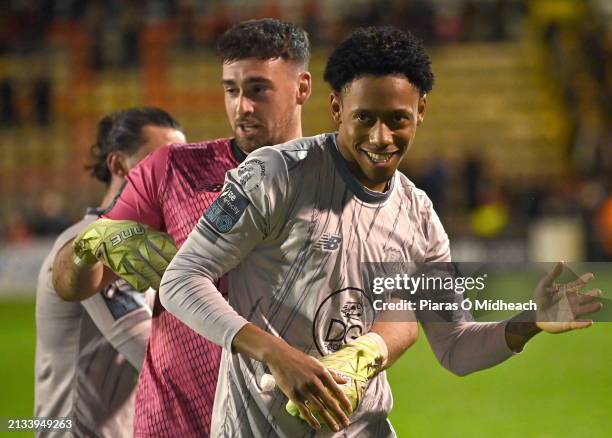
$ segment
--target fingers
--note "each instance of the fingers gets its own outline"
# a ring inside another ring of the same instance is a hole
[[[578,320],[570,323],[570,327],[572,330],[581,329],[587,328],[592,326],[594,321],[590,320]]]
[[[123,279],[139,292],[143,292],[151,287],[158,291],[161,277],[155,272],[147,261],[142,259],[134,260],[132,264],[126,257],[120,266],[113,270]]]
[[[318,420],[314,416],[308,407],[304,403],[294,400],[292,400],[298,408],[301,416],[312,428],[316,429],[320,429],[321,426]]]
[[[586,304],[579,306],[579,307],[575,313],[576,317],[580,317],[589,314],[594,313],[598,311],[603,307],[602,303],[596,302],[592,303]]]
[[[572,313],[576,318],[585,315],[599,311],[604,305],[594,300],[602,295],[602,291],[599,289],[593,289],[584,293],[568,293],[568,298],[571,304]]]
[[[597,289],[592,289],[587,292],[578,294],[580,302],[581,303],[591,302],[594,299],[602,296],[602,292],[601,290],[596,288]]]
[[[556,262],[552,269],[543,277],[542,282],[543,285],[548,287],[553,285],[554,281],[555,280],[560,276],[563,271],[564,267],[564,262],[562,261],[558,261],[560,262]]]
[[[339,402],[342,409],[340,411],[342,415],[340,416],[336,415],[337,419],[342,417],[346,418],[346,425],[348,425],[348,419],[344,413],[352,413],[352,405],[346,396],[346,395],[338,385],[334,379],[341,378],[347,383],[346,379],[340,376],[336,373],[332,373],[328,371],[323,379],[323,383],[335,398],[335,399],[332,398],[335,403]],[[329,398],[329,393],[325,392]]]
[[[328,370],[332,376],[335,382],[342,385],[342,384],[346,384],[348,381],[346,378],[339,374],[334,371],[335,370],[328,369]]]
[[[163,242],[153,242],[146,240],[138,249],[143,258],[156,273],[159,278],[161,279],[172,257],[171,257],[156,245]]]
[[[324,406],[318,398],[311,394],[310,394],[306,403],[305,404],[308,408],[312,409],[316,409],[327,425],[330,429],[336,432],[340,430],[340,429],[336,420]]]
[[[595,276],[591,273],[585,273],[575,280],[571,282],[560,285],[560,291],[570,291],[579,289],[591,281]]]
[[[328,387],[323,386],[323,384],[319,384],[316,388],[317,397],[325,406],[327,412],[332,414],[334,418],[338,420],[342,425],[344,427],[348,427],[350,423],[348,417],[336,398],[333,397],[330,392]]]
[[[166,261],[165,265],[167,265],[172,259],[176,253],[177,249],[171,237],[165,233],[159,232],[153,232],[148,235],[146,242],[148,246],[150,251],[156,251],[159,257]]]

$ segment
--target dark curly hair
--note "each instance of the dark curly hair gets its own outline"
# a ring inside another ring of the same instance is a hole
[[[303,68],[307,68],[310,57],[310,45],[308,35],[304,30],[293,24],[276,19],[267,18],[265,19],[244,21],[227,30],[217,41],[217,51],[222,60],[226,63],[249,58],[254,58],[264,60],[268,59],[281,58],[287,61],[293,61],[297,63]]]
[[[142,129],[148,125],[171,128],[182,131],[180,124],[169,114],[164,110],[153,107],[140,107],[114,112],[102,118],[98,124],[96,141],[91,147],[92,163],[86,166],[93,177],[106,184],[110,184],[111,174],[107,164],[107,158],[110,153],[117,151],[122,151],[132,155],[147,141],[142,135]]]
[[[428,93],[433,88],[434,76],[431,70],[431,61],[420,40],[413,36],[410,32],[391,27],[369,27],[356,30],[333,51],[328,60],[324,74],[324,78],[336,92],[340,92],[355,79],[365,75],[381,76],[391,74],[400,74],[405,76],[413,86],[417,88],[422,96]]]

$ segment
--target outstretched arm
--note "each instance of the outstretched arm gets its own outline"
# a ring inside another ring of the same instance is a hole
[[[592,321],[583,317],[600,309],[602,305],[594,300],[601,295],[601,290],[593,289],[583,293],[579,290],[592,280],[593,275],[588,273],[569,283],[556,285],[555,281],[563,271],[563,263],[559,262],[553,268],[538,284],[534,292],[534,299],[539,309],[535,312],[524,312],[504,321],[487,323],[468,321],[453,322],[428,320],[423,326],[433,350],[441,364],[450,371],[461,376],[497,365],[522,350],[527,342],[534,336],[543,331],[554,334],[592,326]]]
[[[524,312],[506,321],[481,323],[474,322],[469,312],[452,321],[430,313],[425,319],[419,317],[432,349],[440,363],[451,372],[461,376],[497,365],[522,350],[527,342],[534,336],[543,331],[551,333],[560,333],[570,330],[586,328],[592,325],[592,321],[583,317],[600,309],[602,305],[594,301],[602,292],[594,289],[584,293],[579,291],[593,278],[593,274],[584,274],[575,281],[561,285],[556,285],[555,281],[561,274],[564,268],[563,262],[559,262],[540,281],[536,287],[533,296],[538,308],[537,312]],[[450,262],[451,258],[448,238],[439,219],[430,204],[426,221],[430,243],[426,258],[427,262]]]

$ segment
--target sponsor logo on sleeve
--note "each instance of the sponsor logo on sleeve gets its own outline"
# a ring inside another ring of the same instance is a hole
[[[246,197],[239,192],[233,184],[228,183],[225,187],[220,195],[204,214],[206,221],[217,231],[224,234],[229,232],[238,221],[243,214],[250,202]]]
[[[145,307],[144,295],[136,292],[123,280],[117,280],[109,285],[101,294],[108,309],[114,319],[117,320],[132,312]]]
[[[247,191],[251,191],[259,186],[265,175],[265,165],[263,161],[256,159],[251,159],[241,164],[238,168],[238,174],[240,185]]]

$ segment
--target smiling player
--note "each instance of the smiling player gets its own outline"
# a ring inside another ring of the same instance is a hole
[[[297,140],[254,152],[236,169],[228,172],[222,194],[206,212],[166,270],[160,289],[161,301],[167,309],[201,335],[224,347],[213,414],[212,435],[227,437],[273,436],[290,437],[313,436],[306,423],[292,416],[299,414],[312,427],[319,430],[321,417],[338,436],[372,437],[395,436],[387,417],[393,401],[384,371],[416,340],[416,323],[378,323],[362,283],[362,263],[392,260],[427,262],[450,261],[449,241],[428,197],[396,169],[406,154],[425,113],[427,94],[434,84],[429,59],[420,43],[411,34],[390,28],[370,28],[356,31],[331,54],[324,77],[332,85],[331,110],[339,132]],[[458,375],[485,368],[507,359],[533,335],[538,327],[511,322],[485,323],[458,321],[446,324],[423,324],[438,359]],[[325,370],[339,372],[347,381],[340,395],[320,389],[329,377]],[[333,405],[332,394],[350,415],[350,425],[342,415],[331,418],[324,408]],[[216,288],[215,283],[229,271],[229,305]],[[264,392],[260,382],[267,371],[273,375],[280,391]],[[305,359],[301,352],[321,360]]]
[[[66,245],[55,259],[54,282],[58,293],[66,300],[81,300],[87,298],[117,273],[139,290],[144,290],[150,285],[156,288],[168,261],[176,252],[165,231],[179,247],[205,211],[219,195],[226,171],[236,167],[250,152],[262,146],[288,141],[302,136],[301,111],[311,92],[311,77],[308,68],[310,49],[307,33],[295,25],[275,19],[262,19],[239,23],[219,38],[217,45],[222,64],[222,84],[225,94],[225,107],[234,137],[189,144],[165,147],[145,159],[128,177],[127,185],[110,211],[75,240],[75,245]],[[219,367],[220,348],[197,334],[161,306],[158,299],[153,312],[150,340],[136,395],[135,437],[209,437],[212,408]],[[331,377],[326,384],[327,388],[339,390]],[[112,244],[122,236],[131,236],[117,245]]]

